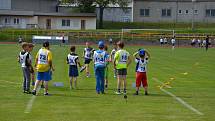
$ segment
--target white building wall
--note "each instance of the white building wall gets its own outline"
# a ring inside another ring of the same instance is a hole
[[[20,16],[0,16],[0,27],[6,27],[17,28],[26,29],[28,24],[37,24],[37,22],[36,18],[32,17]],[[14,20],[14,19],[18,19],[19,23],[15,23]],[[6,18],[8,22],[6,23],[5,24],[5,20]]]
[[[86,28],[87,30],[92,29],[96,29],[96,17],[69,17],[46,17],[40,16],[38,20],[38,22],[39,28],[44,29],[46,29],[46,21],[47,19],[51,19],[51,29],[61,30],[59,29],[66,30],[80,30],[81,28],[81,20],[85,20],[86,22]],[[62,26],[62,20],[70,20],[70,26]]]

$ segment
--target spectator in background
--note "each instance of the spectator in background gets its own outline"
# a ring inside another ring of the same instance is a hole
[[[194,47],[195,47],[196,42],[196,38],[193,38],[191,41],[191,46]]]
[[[18,38],[18,42],[20,45],[23,41],[23,40],[22,36],[19,36]]]
[[[205,40],[206,40],[205,46],[206,50],[207,52],[210,44],[210,40],[209,35],[207,35]]]
[[[198,46],[201,47],[201,43],[202,43],[199,37],[197,41],[198,42]]]
[[[175,37],[176,36],[172,37],[171,42],[172,46],[172,50],[176,49],[175,48],[175,44],[176,42]]]
[[[164,42],[163,37],[161,37],[160,40],[160,45],[162,46]]]
[[[166,36],[164,39],[164,44],[166,45],[168,42]]]

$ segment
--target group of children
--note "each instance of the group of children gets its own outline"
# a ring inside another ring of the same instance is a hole
[[[51,75],[52,71],[54,71],[54,69],[52,65],[52,55],[49,49],[49,42],[45,42],[43,43],[43,47],[39,50],[36,56],[36,59],[34,67],[33,66],[32,63],[32,59],[31,52],[33,49],[34,45],[32,43],[28,43],[25,42],[21,43],[22,47],[23,50],[19,53],[18,60],[19,64],[20,63],[23,73],[23,91],[24,93],[36,95],[36,91],[41,81],[42,83],[41,87],[43,87],[43,82],[44,84],[44,95],[49,95],[48,92],[48,81],[52,80]],[[34,68],[35,66],[35,70],[37,71],[37,78],[35,83],[34,81]],[[34,88],[31,92],[30,87],[30,83],[32,79],[32,86],[34,86]]]
[[[115,93],[118,95],[127,93],[127,87],[126,89],[127,83],[126,79],[127,73],[127,69],[131,62],[131,57],[129,53],[124,48],[124,41],[120,41],[114,45],[110,55],[108,52],[108,47],[103,41],[99,41],[98,44],[98,50],[93,49],[87,41],[86,46],[85,50],[84,48],[83,56],[85,61],[84,62],[85,66],[81,66],[78,55],[76,54],[75,53],[75,46],[71,46],[70,50],[72,51],[69,55],[68,53],[67,62],[69,65],[69,67],[70,87],[73,88],[73,81],[76,89],[77,85],[77,78],[79,74],[78,69],[78,65],[81,69],[80,70],[81,73],[86,67],[86,77],[89,77],[90,75],[89,65],[92,60],[94,64],[94,70],[96,81],[96,93],[99,94],[104,94],[105,92],[105,88],[108,88],[108,72],[109,70],[108,65],[112,62],[114,66],[114,77],[117,77],[117,90]],[[139,89],[141,85],[142,84],[145,90],[145,95],[148,95],[147,87],[148,87],[147,81],[146,70],[147,65],[149,57],[150,57],[149,53],[145,50],[144,49],[140,49],[134,54],[136,65],[136,91],[135,95],[139,95]],[[122,92],[121,88],[123,84],[123,90]]]
[[[117,90],[115,93],[118,95],[127,93],[127,83],[126,79],[128,66],[132,63],[132,58],[129,53],[129,52],[124,49],[124,42],[120,41],[115,44],[113,49],[109,55],[108,51],[108,47],[103,41],[99,41],[97,50],[93,49],[87,41],[86,46],[83,53],[84,62],[85,66],[81,66],[79,57],[76,53],[76,46],[70,46],[70,52],[67,57],[67,63],[69,66],[69,80],[71,89],[77,88],[77,77],[79,76],[78,65],[81,72],[86,69],[86,77],[90,77],[89,65],[92,60],[94,64],[94,70],[96,81],[96,94],[105,94],[105,88],[108,88],[108,72],[109,70],[108,65],[113,62],[114,70],[113,68],[114,73],[114,77],[117,77]],[[45,83],[45,90],[44,95],[48,95],[48,83],[51,79],[51,73],[54,69],[52,63],[52,54],[49,48],[49,42],[44,42],[42,48],[38,52],[36,56],[36,62],[35,67],[37,71],[37,79],[34,85],[34,88],[32,92],[30,90],[30,76],[34,77],[34,70],[32,64],[32,58],[30,53],[33,49],[34,45],[30,43],[23,43],[22,46],[23,50],[19,53],[19,61],[21,65],[23,72],[24,79],[23,83],[23,87],[24,93],[36,95],[38,87],[41,81]],[[148,87],[147,81],[146,70],[147,65],[150,55],[147,51],[143,49],[139,49],[134,55],[136,64],[136,91],[135,95],[138,95],[141,84],[143,85],[145,91],[145,95],[148,95],[147,87]],[[122,89],[123,84],[123,91]]]

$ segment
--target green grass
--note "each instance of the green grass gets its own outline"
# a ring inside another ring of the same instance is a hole
[[[170,48],[150,47],[146,47],[151,54],[152,57],[148,66],[149,96],[143,96],[143,91],[141,88],[141,95],[137,96],[132,95],[136,90],[131,86],[135,81],[135,64],[133,62],[128,71],[128,102],[126,103],[122,95],[119,96],[114,94],[114,90],[116,86],[116,79],[113,78],[113,71],[110,71],[109,80],[110,84],[106,95],[97,95],[95,92],[95,80],[91,66],[92,78],[86,78],[84,73],[81,73],[78,79],[78,85],[79,89],[70,91],[68,80],[68,65],[64,62],[69,50],[67,46],[62,47],[56,46],[52,46],[51,48],[54,58],[54,63],[56,70],[53,75],[53,79],[50,83],[50,88],[49,92],[54,95],[46,97],[42,95],[43,91],[41,90],[34,103],[31,112],[28,114],[24,113],[27,105],[32,96],[30,95],[23,94],[21,86],[22,80],[22,74],[19,65],[16,61],[17,55],[21,48],[17,45],[0,45],[0,51],[1,55],[0,62],[0,121],[77,121],[75,120],[83,121],[102,121],[100,120],[109,121],[162,121],[215,121],[214,111],[215,113],[215,80],[214,70],[215,66],[214,62],[215,54],[215,49],[210,49],[207,53],[203,49],[195,48],[176,48],[173,52]],[[164,82],[173,76],[175,79],[172,84],[173,89],[165,89],[174,94],[182,99],[205,115],[200,116],[188,109],[174,99],[157,88],[157,86],[160,84],[151,79],[155,77]],[[60,88],[54,87],[52,82],[62,82],[66,85]],[[128,51],[132,53],[140,47],[134,46],[127,46]],[[76,52],[80,55],[84,47],[79,45]],[[32,54],[35,56],[36,50],[37,52],[41,45],[36,45]],[[184,72],[188,72],[188,75],[183,75]],[[193,65],[198,62],[200,65]]]

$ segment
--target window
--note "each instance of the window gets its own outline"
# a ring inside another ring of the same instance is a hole
[[[185,14],[188,14],[189,12],[189,10],[187,10],[186,9]]]
[[[70,26],[70,20],[64,20],[63,18],[62,22],[62,26]]]
[[[20,23],[18,18],[14,18],[14,24],[19,24]]]
[[[10,19],[9,18],[5,18],[4,21],[5,24],[10,24]]]
[[[209,17],[215,17],[215,9],[206,9],[206,16]]]
[[[171,17],[171,9],[162,9],[162,14],[161,12],[162,16],[163,17]]]
[[[148,17],[150,14],[150,10],[148,9],[140,9],[140,16],[143,16]]]
[[[179,9],[178,14],[182,14],[182,10],[180,10]]]
[[[198,14],[198,10],[194,10],[194,14]]]

